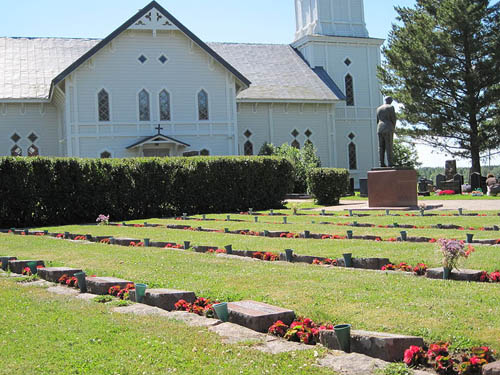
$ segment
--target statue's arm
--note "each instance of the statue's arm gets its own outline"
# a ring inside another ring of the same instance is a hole
[[[393,125],[393,129],[395,129],[396,128],[397,118],[396,114],[395,109],[393,106],[391,109],[391,118]]]

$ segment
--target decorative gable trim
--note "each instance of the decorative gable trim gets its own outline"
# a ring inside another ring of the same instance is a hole
[[[167,17],[155,8],[146,13],[143,17],[138,20],[131,26],[127,29],[138,30],[153,30],[154,34],[158,30],[179,30]]]
[[[155,1],[152,2],[127,21],[121,26],[72,64],[52,80],[50,94],[52,95],[54,87],[103,48],[111,42],[124,31],[133,26],[144,26],[142,25],[134,25],[141,20],[151,12],[151,17],[153,21],[153,9],[162,15],[173,24],[176,28],[182,32],[210,55],[234,75],[244,86],[249,87],[251,83],[248,79],[225,60],[212,49],[189,30],[159,4]]]

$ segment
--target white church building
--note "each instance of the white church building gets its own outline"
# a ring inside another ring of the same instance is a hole
[[[314,144],[324,166],[347,168],[355,179],[365,178],[367,171],[378,164],[376,128],[376,108],[383,102],[376,73],[383,40],[370,38],[365,25],[363,0],[295,0],[297,29],[294,42],[289,45],[262,44],[204,43],[155,0],[104,39],[24,38],[0,37],[0,155],[85,157],[89,158],[212,155],[253,155],[267,142],[279,145],[286,143],[300,148],[307,140]]]

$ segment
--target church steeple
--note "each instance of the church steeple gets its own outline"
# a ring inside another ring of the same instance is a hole
[[[363,0],[295,0],[296,12],[296,32],[295,39],[297,40],[307,35],[322,35],[335,36],[358,37],[369,37],[365,22],[364,13],[364,5]]]

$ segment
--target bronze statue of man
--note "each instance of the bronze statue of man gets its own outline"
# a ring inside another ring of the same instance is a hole
[[[384,167],[388,166],[393,168],[393,140],[397,119],[395,110],[392,104],[393,100],[390,96],[385,99],[385,104],[381,106],[377,109],[377,119],[378,125],[377,130],[379,141],[380,167]],[[385,163],[385,156],[387,153],[387,166]]]

